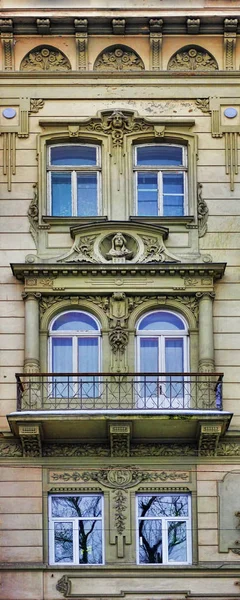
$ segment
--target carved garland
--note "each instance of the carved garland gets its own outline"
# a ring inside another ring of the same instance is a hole
[[[205,49],[198,46],[193,46],[191,47],[186,47],[182,48],[172,56],[168,64],[168,70],[183,71],[209,71],[218,69],[217,63],[215,59],[212,55],[205,51]]]
[[[118,46],[114,48],[108,48],[103,51],[96,60],[94,66],[94,70],[103,71],[135,71],[144,69],[144,65],[142,60],[135,51],[129,48],[124,46]]]
[[[93,481],[97,482],[107,487],[118,489],[127,489],[144,482],[163,482],[181,480],[185,481],[189,479],[189,475],[187,472],[175,471],[155,471],[157,472],[142,471],[138,469],[133,469],[132,467],[124,468],[120,466],[113,469],[110,467],[107,469],[101,469],[98,471],[77,471],[61,473],[51,473],[51,480],[68,482],[72,480],[87,483],[85,482]]]
[[[69,61],[67,57],[58,49],[51,46],[39,46],[30,51],[23,59],[20,66],[20,71],[66,71],[71,70],[71,66]]]

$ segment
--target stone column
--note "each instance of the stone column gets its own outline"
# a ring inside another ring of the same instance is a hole
[[[214,364],[214,353],[213,330],[213,305],[214,293],[206,293],[199,294],[200,299],[199,302],[199,372],[213,372],[215,367]]]
[[[39,356],[39,304],[38,302],[41,295],[40,293],[24,293],[23,297],[25,301],[25,348],[24,371],[29,373],[33,372],[37,373],[40,369]]]

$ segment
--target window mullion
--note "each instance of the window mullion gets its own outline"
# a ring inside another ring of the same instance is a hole
[[[77,216],[77,173],[76,171],[72,171],[71,180],[72,184],[71,189],[72,187],[72,214],[73,216]]]
[[[161,217],[162,216],[164,215],[163,206],[163,175],[162,171],[159,171],[158,174],[158,189],[159,187],[158,194],[158,213]]]

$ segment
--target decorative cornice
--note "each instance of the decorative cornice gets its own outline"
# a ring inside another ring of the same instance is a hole
[[[48,277],[52,274],[56,277],[60,275],[65,276],[71,275],[84,277],[88,274],[96,276],[98,274],[105,277],[112,275],[121,275],[121,277],[129,275],[134,278],[135,275],[145,277],[150,272],[152,276],[161,276],[166,275],[186,277],[193,277],[197,276],[206,277],[212,276],[214,280],[220,279],[223,275],[226,267],[226,263],[177,263],[143,264],[126,264],[122,265],[114,264],[94,264],[72,264],[66,263],[61,265],[54,263],[37,263],[11,263],[12,273],[20,280],[34,276],[34,278],[39,277]]]

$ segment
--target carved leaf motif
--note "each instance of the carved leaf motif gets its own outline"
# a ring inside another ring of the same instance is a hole
[[[183,71],[207,71],[219,69],[216,60],[202,48],[198,47],[190,47],[181,49],[173,55],[168,64],[168,70]]]
[[[117,490],[114,496],[115,519],[115,523],[117,532],[121,535],[125,529],[125,522],[127,517],[123,513],[126,511],[127,507],[127,498],[123,491],[121,490]]]
[[[41,109],[43,108],[45,103],[43,99],[31,99],[30,102],[30,112],[35,113],[36,113]]]
[[[24,58],[21,64],[21,70],[30,71],[62,71],[71,70],[71,66],[69,61],[67,57],[59,50],[53,47],[47,46],[39,46],[27,54]]]
[[[20,443],[7,443],[5,442],[0,444],[0,456],[8,458],[6,457],[22,456],[23,452],[22,453],[22,448]]]
[[[151,124],[149,124],[142,119],[134,119],[133,116],[126,115],[121,111],[116,110],[109,115],[104,115],[101,122],[96,122],[92,121],[87,127],[87,130],[92,131],[97,131],[111,134],[113,146],[115,147],[122,146],[123,142],[123,138],[124,134],[136,131],[153,131],[155,127]]]
[[[209,113],[210,111],[210,103],[209,98],[205,98],[201,99],[196,99],[196,104],[197,108],[201,110],[204,113]]]
[[[94,70],[105,71],[128,71],[143,70],[144,66],[143,62],[139,56],[132,50],[129,50],[125,48],[118,47],[112,50],[107,50],[102,53],[97,59],[94,66]]]
[[[70,591],[71,582],[68,576],[67,575],[63,575],[60,580],[59,579],[56,585],[57,592],[58,591],[65,597],[67,597]]]
[[[67,456],[71,457],[76,456],[76,457],[81,456],[103,456],[105,457],[110,455],[110,450],[107,444],[105,445],[99,446],[99,444],[94,445],[86,444],[45,444],[43,450],[43,456]]]

